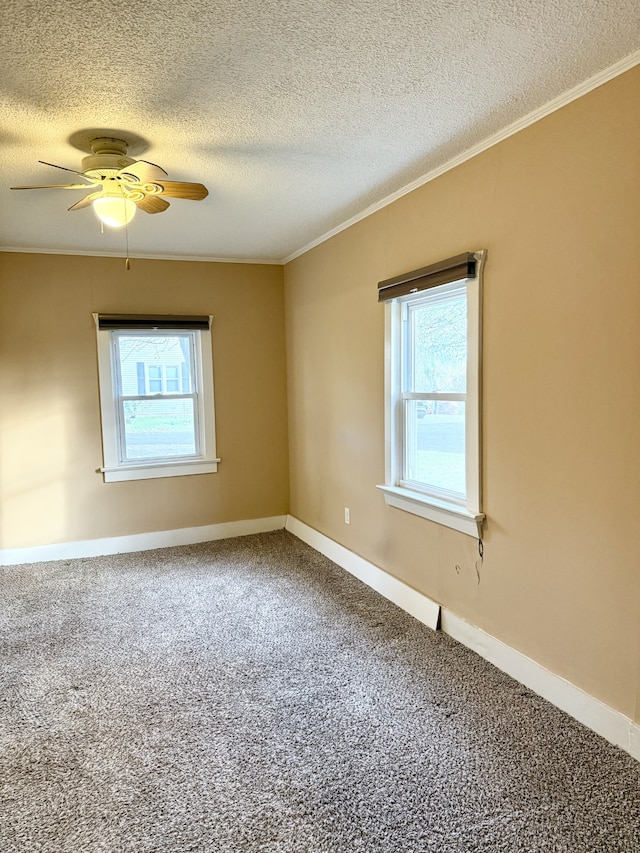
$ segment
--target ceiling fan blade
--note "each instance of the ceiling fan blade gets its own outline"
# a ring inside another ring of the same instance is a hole
[[[151,196],[151,195],[135,201],[137,207],[147,213],[153,214],[165,211],[169,207],[169,203],[156,195]]]
[[[100,191],[95,193],[92,193],[82,199],[70,207],[67,211],[73,211],[81,209],[90,205],[93,201],[95,199],[101,195]]]
[[[50,188],[65,189],[81,189],[85,190],[89,188],[89,184],[71,184],[67,185],[41,185],[23,186],[11,187],[10,189],[18,190],[33,189],[46,189]]]
[[[200,200],[205,198],[208,194],[208,189],[201,183],[166,181],[157,181],[158,184],[162,186],[162,190],[159,194],[162,196],[192,200]]]
[[[166,171],[157,165],[144,160],[139,160],[120,170],[119,175],[127,175],[132,176],[142,183],[158,181],[167,176]]]
[[[71,172],[80,175],[84,177],[83,173],[76,170],[50,163],[45,161],[39,160],[38,162],[42,164],[47,165],[59,169]]]

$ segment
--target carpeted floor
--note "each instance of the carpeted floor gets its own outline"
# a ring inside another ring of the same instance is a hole
[[[517,853],[637,853],[640,849],[640,765],[448,637],[428,630],[288,533],[280,531],[232,540],[135,554],[0,569],[1,640],[0,741],[0,852],[5,853],[258,853],[374,853]]]

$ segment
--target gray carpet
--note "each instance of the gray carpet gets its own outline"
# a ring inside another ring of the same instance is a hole
[[[636,853],[640,850],[640,765],[446,636],[430,631],[286,532],[280,531],[233,540],[143,553],[5,568],[0,576],[2,659],[0,705],[0,852],[5,853],[209,853],[349,853],[353,851],[467,853],[471,852]]]

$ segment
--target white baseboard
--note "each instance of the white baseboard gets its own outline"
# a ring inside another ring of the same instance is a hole
[[[265,532],[284,528],[287,516],[283,515],[272,517],[237,521],[196,527],[81,541],[77,541],[30,547],[0,550],[0,566],[15,565],[34,562],[42,562],[150,550],[181,545],[192,544]]]
[[[548,670],[530,658],[456,615],[443,607],[441,624],[442,630],[545,699],[603,737],[640,760],[640,726],[567,680]]]
[[[422,594],[372,564],[363,558],[320,533],[292,516],[287,516],[286,529],[298,538],[305,542],[410,614],[434,630],[437,628],[440,615],[440,606]]]
[[[431,628],[436,628],[439,613],[442,631],[469,648],[518,681],[598,734],[640,760],[640,725],[563,678],[553,673],[531,659],[475,626],[467,622],[446,608],[442,608],[428,598],[359,556],[292,516],[287,516],[286,529]]]
[[[631,755],[640,761],[640,723],[632,722],[630,736],[630,749],[629,751]]]

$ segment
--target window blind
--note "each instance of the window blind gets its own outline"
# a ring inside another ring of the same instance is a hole
[[[447,259],[380,282],[378,284],[378,301],[382,302],[456,281],[476,277],[477,260],[475,253],[466,252]]]
[[[210,330],[210,317],[206,315],[186,315],[182,316],[172,315],[129,315],[97,314],[98,329],[103,330]]]

